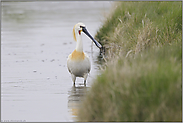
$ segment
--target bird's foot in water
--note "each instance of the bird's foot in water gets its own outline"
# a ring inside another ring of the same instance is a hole
[[[86,80],[84,80],[84,86],[86,86]]]

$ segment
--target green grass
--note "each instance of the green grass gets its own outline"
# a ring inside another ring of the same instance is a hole
[[[181,2],[118,2],[117,7],[106,20],[102,28],[99,29],[95,37],[95,38],[108,48],[110,49],[112,43],[116,44],[123,52],[125,55],[129,50],[133,50],[133,54],[141,51],[149,47],[155,47],[158,45],[162,45],[166,43],[171,43],[177,41],[177,36],[181,36],[182,24],[182,6]]]
[[[111,13],[97,33],[95,38],[103,44],[107,48],[106,56],[105,69],[101,75],[96,78],[85,98],[78,113],[78,121],[182,121],[182,2],[117,2],[115,10]]]
[[[79,121],[182,121],[182,84],[181,77],[182,73],[181,68],[181,60],[182,58],[181,45],[177,45],[175,46],[167,46],[163,48],[160,48],[154,51],[150,51],[143,53],[143,57],[137,56],[137,59],[121,59],[114,65],[109,65],[105,72],[100,76],[97,79],[92,86],[91,90],[89,91],[85,100],[79,113]],[[171,55],[173,57],[168,57]],[[149,59],[149,55],[151,56]]]

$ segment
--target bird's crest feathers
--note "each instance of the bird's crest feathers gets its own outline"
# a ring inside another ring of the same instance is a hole
[[[76,24],[73,29],[73,36],[75,41],[77,41],[76,38],[75,30]]]

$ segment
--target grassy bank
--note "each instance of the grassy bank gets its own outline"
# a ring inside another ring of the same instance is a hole
[[[133,50],[132,54],[137,53],[149,47],[152,47],[161,46],[166,43],[169,43],[176,42],[181,39],[182,27],[182,6],[181,2],[118,2],[117,4],[112,7],[116,8],[106,20],[104,24],[99,30],[96,35],[95,38],[108,48],[113,50],[112,52],[116,51],[116,49],[121,49],[122,53],[127,54],[128,51]]]
[[[96,34],[95,38],[103,44],[107,49],[106,63],[106,68],[102,75],[97,77],[86,97],[79,111],[78,117],[78,121],[182,121],[182,45],[182,2],[119,2],[114,6],[114,10],[105,21],[103,25]]]

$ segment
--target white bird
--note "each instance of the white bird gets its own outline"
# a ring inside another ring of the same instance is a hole
[[[73,34],[74,40],[75,40],[77,44],[76,45],[76,49],[68,56],[67,63],[68,70],[71,74],[72,80],[75,86],[75,83],[76,77],[83,77],[84,79],[84,85],[86,85],[86,80],[91,69],[91,65],[90,60],[87,54],[83,52],[83,44],[81,34],[81,32],[83,32],[92,39],[92,40],[96,45],[97,47],[101,49],[102,48],[101,44],[96,41],[88,32],[86,29],[85,25],[82,23],[78,23],[74,26],[73,30]]]

